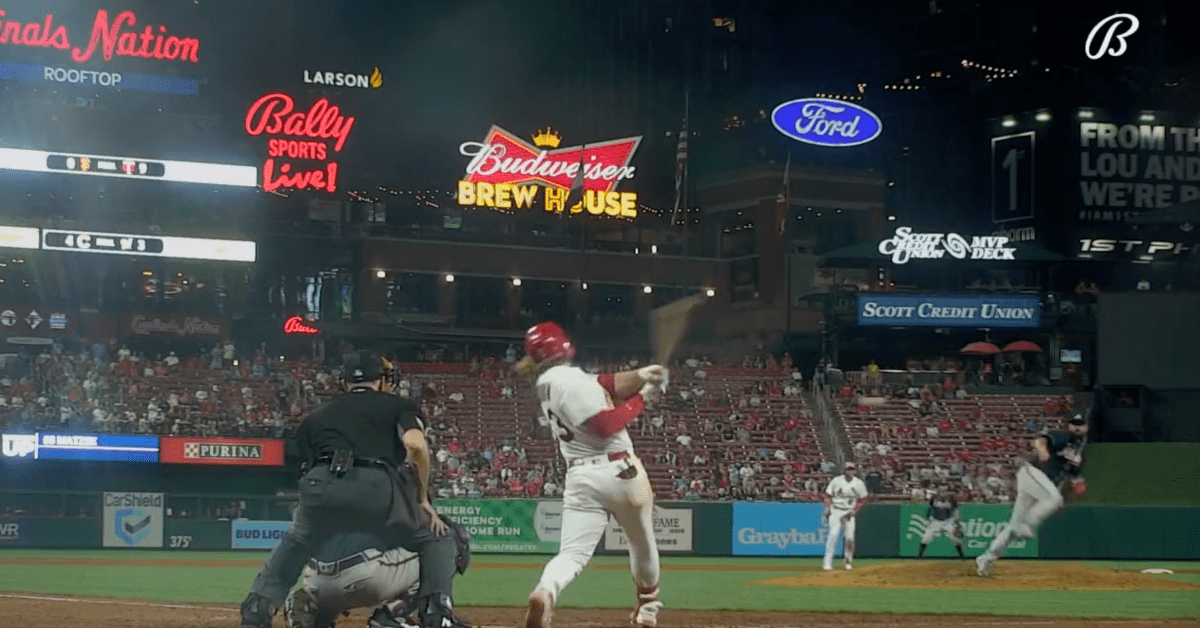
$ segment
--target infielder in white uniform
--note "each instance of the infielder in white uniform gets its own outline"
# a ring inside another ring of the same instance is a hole
[[[844,564],[846,570],[851,570],[855,545],[856,515],[866,503],[869,493],[863,481],[856,477],[856,466],[852,461],[844,464],[844,475],[834,477],[827,486],[824,497],[825,507],[824,517],[829,521],[829,533],[827,538],[823,564],[823,570],[832,571],[832,560],[838,536],[844,532],[845,541]]]
[[[552,609],[560,595],[589,562],[612,514],[628,538],[631,570],[637,589],[637,603],[630,619],[640,628],[655,627],[662,604],[659,600],[659,554],[653,534],[654,495],[644,466],[635,454],[625,425],[637,418],[648,398],[660,396],[667,384],[667,370],[658,364],[616,374],[592,375],[570,364],[576,352],[563,330],[556,323],[542,323],[527,330],[525,345],[527,355],[518,366],[523,371],[537,376],[535,384],[542,411],[541,420],[550,426],[568,467],[565,481],[560,551],[546,566],[536,587],[528,599],[526,628],[548,628]]]

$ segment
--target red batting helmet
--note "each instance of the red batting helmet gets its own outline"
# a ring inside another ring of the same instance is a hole
[[[525,336],[525,352],[537,362],[541,363],[548,360],[565,361],[573,359],[575,355],[575,349],[567,335],[559,325],[553,322],[542,322],[528,329]]]

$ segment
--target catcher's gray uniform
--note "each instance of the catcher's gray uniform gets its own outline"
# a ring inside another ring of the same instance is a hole
[[[921,540],[921,545],[927,545],[939,536],[944,534],[949,537],[955,545],[961,545],[962,541],[960,531],[957,500],[951,493],[943,492],[931,499],[927,513],[927,525]]]
[[[383,542],[372,535],[357,533],[340,535],[330,541],[330,553],[323,551],[306,566],[302,573],[302,586],[317,602],[323,615],[336,617],[342,611],[358,608],[369,608],[391,601],[402,599],[413,593],[419,581],[420,567],[418,554],[401,548],[382,550]]]

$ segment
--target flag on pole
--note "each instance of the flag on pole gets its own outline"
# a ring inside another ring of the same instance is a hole
[[[791,156],[789,150],[785,164],[781,189],[780,193],[777,197],[777,213],[779,234],[782,234],[786,232],[787,219],[790,207],[790,170]]]
[[[674,209],[672,215],[671,226],[675,225],[679,215],[684,198],[685,178],[687,167],[689,131],[688,125],[690,113],[689,100],[689,95],[685,92],[685,114],[682,126],[678,139],[676,158],[675,197]],[[683,221],[688,220],[685,215]]]

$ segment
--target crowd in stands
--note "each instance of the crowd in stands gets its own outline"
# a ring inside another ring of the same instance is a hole
[[[54,350],[6,363],[0,383],[0,426],[5,432],[41,431],[278,438],[287,437],[307,411],[341,389],[337,369],[314,361],[271,358],[258,349],[242,360],[234,343],[224,341],[201,353],[148,355],[114,344],[96,344],[79,351]],[[671,393],[629,428],[661,499],[814,501],[838,469],[819,420],[808,406],[804,377],[789,359],[750,355],[737,364],[716,365],[703,356],[672,363]],[[864,376],[833,391],[836,411],[849,438],[847,456],[857,460],[873,493],[889,499],[923,499],[939,483],[950,483],[964,501],[1008,502],[1013,496],[1010,464],[1030,436],[1065,412],[1049,403],[1035,415],[1029,407],[1038,397],[1018,396],[998,405],[965,392],[960,374],[935,385],[883,386],[869,366]],[[437,468],[433,490],[441,498],[561,496],[565,467],[539,414],[530,383],[512,369],[519,350],[511,346],[494,356],[447,355],[441,350],[430,350],[402,368],[397,383],[401,395],[420,399]],[[638,367],[638,359],[582,363],[592,373]],[[440,362],[444,356],[465,361]]]

